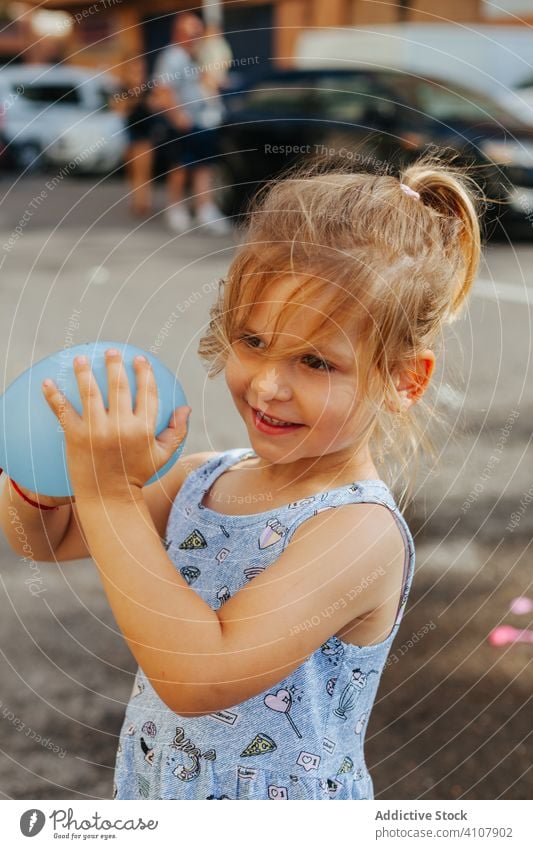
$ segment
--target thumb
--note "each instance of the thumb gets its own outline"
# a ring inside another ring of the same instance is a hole
[[[169,457],[174,453],[184,440],[187,433],[187,426],[191,408],[187,406],[183,406],[175,409],[171,415],[168,427],[158,435],[157,440],[160,445],[165,449],[165,453]]]
[[[169,424],[169,428],[180,429],[186,431],[186,425],[192,409],[188,406],[183,406],[175,409],[170,417]]]

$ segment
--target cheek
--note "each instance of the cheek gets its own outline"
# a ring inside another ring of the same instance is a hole
[[[225,376],[226,382],[230,391],[237,391],[245,383],[245,370],[235,355],[230,355],[226,363],[225,370]]]
[[[358,404],[354,386],[349,383],[346,384],[326,387],[322,395],[319,408],[324,417],[324,422],[328,421],[343,426],[349,422],[355,414],[358,408]]]

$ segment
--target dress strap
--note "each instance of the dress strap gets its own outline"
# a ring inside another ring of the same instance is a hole
[[[180,501],[191,504],[196,502],[200,510],[201,508],[201,501],[204,491],[208,489],[214,476],[220,476],[225,469],[235,464],[247,454],[254,455],[249,449],[241,449],[230,449],[218,453],[196,468],[188,474],[180,489]]]
[[[285,547],[289,542],[292,536],[301,523],[326,509],[340,506],[351,503],[375,503],[385,505],[392,513],[403,537],[405,550],[402,590],[396,616],[392,635],[399,626],[407,600],[414,575],[415,557],[415,550],[414,541],[409,527],[403,515],[399,509],[392,493],[385,481],[376,479],[356,481],[340,489],[328,491],[313,499],[305,509],[298,511],[295,522],[291,525],[285,543]]]

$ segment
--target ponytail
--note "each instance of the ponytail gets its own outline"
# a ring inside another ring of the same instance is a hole
[[[420,194],[420,203],[435,210],[439,217],[444,252],[452,267],[457,270],[458,284],[453,296],[448,317],[449,324],[458,318],[463,304],[471,288],[477,273],[481,254],[481,234],[479,220],[478,202],[482,197],[479,187],[471,177],[460,167],[448,164],[441,159],[432,155],[423,155],[412,164],[404,168],[399,181]]]

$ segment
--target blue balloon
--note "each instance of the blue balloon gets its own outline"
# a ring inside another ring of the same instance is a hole
[[[141,354],[147,357],[152,367],[158,391],[158,408],[155,432],[156,436],[168,427],[171,415],[175,408],[188,404],[183,389],[171,371],[149,352],[130,344],[102,341],[77,345],[55,353],[37,362],[17,378],[0,398],[0,421],[1,425],[0,466],[16,483],[42,495],[62,497],[75,495],[69,479],[65,448],[65,435],[58,419],[43,395],[42,381],[49,376],[81,416],[82,408],[73,362],[76,356],[84,354],[87,358],[100,389],[104,403],[108,409],[107,369],[104,351],[110,348],[119,350],[129,381],[133,404],[136,396],[136,379],[133,363],[134,356]],[[148,485],[164,475],[174,464],[183,450],[185,439],[165,465],[143,485]]]

